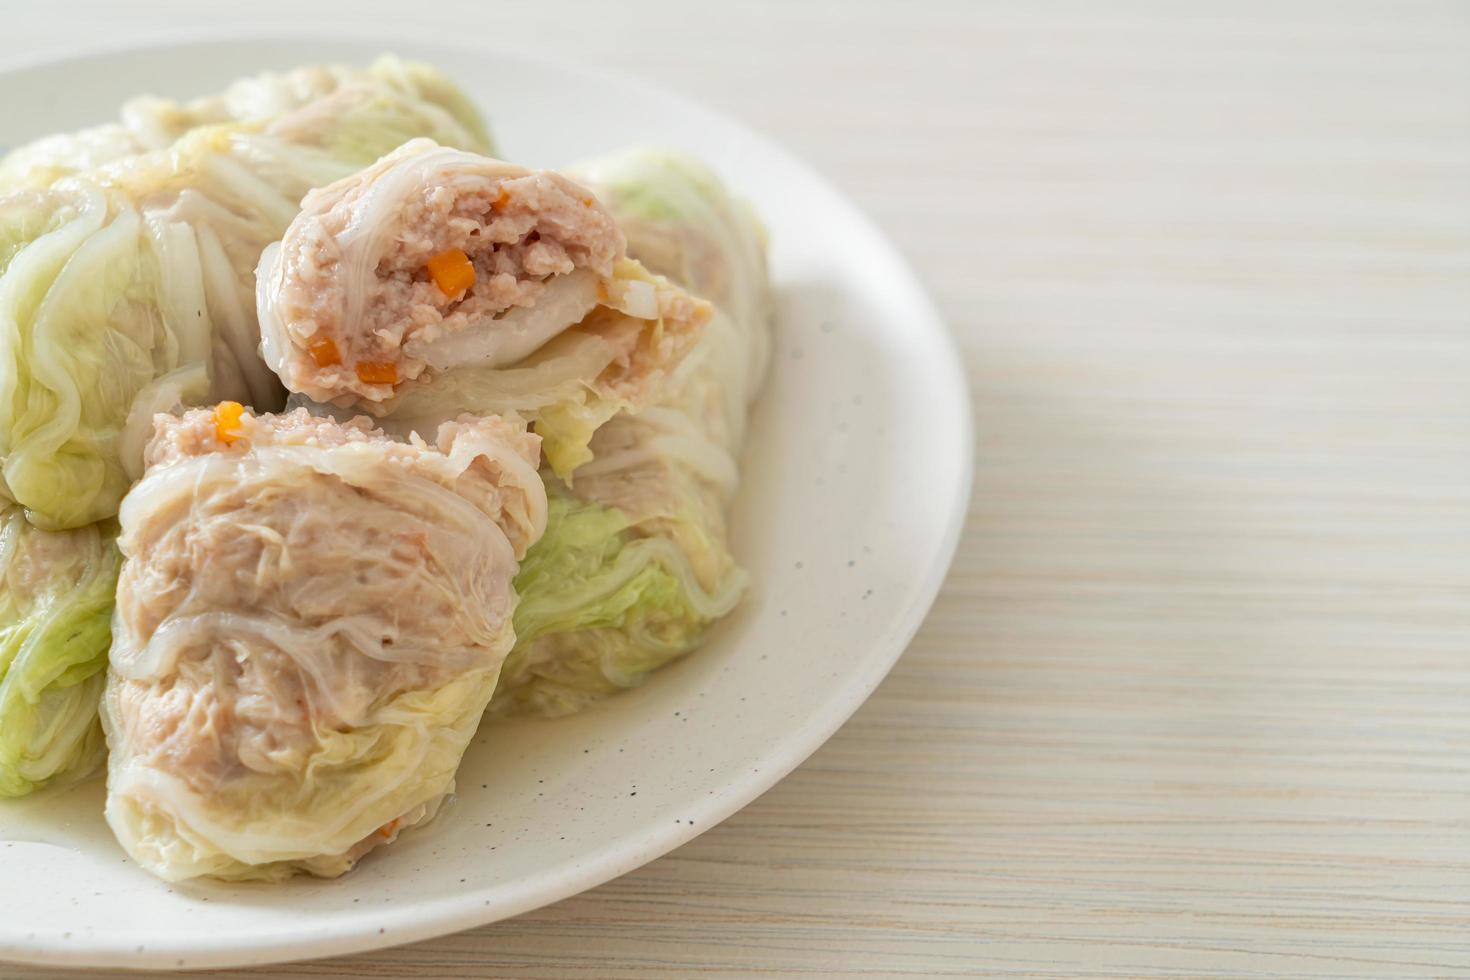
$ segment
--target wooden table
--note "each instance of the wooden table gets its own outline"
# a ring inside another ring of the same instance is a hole
[[[422,36],[465,25],[638,73],[723,107],[792,146],[854,195],[904,247],[960,337],[975,396],[979,464],[968,530],[947,587],[915,644],[874,698],[835,739],[765,798],[682,849],[596,891],[502,924],[394,951],[217,977],[674,977],[699,973],[808,975],[1389,976],[1470,974],[1470,5],[1451,3],[753,3],[712,10],[692,3],[584,3],[555,16],[539,5],[460,4],[458,17],[390,4],[342,6],[262,0],[219,14],[225,23],[295,23],[307,30],[371,30],[374,22]],[[68,4],[64,23],[13,0],[0,16],[10,53],[65,49],[73,32],[142,36],[177,27],[196,3]],[[54,974],[0,967],[16,980]]]

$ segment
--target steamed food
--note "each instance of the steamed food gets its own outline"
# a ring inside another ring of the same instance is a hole
[[[591,192],[557,173],[527,169],[421,140],[410,142],[365,170],[308,195],[282,241],[264,251],[257,277],[263,355],[288,389],[315,401],[396,418],[398,425],[414,427],[465,411],[518,411],[534,419],[550,466],[564,476],[591,457],[586,446],[596,428],[621,410],[639,407],[653,397],[664,375],[691,347],[710,314],[709,306],[627,258],[623,234]]]
[[[383,55],[366,68],[332,65],[307,66],[284,72],[268,72],[234,81],[224,91],[182,102],[148,95],[132,98],[121,108],[118,120],[75,132],[51,135],[17,148],[0,158],[0,186],[45,188],[61,177],[86,172],[120,160],[170,148],[190,132],[206,130],[233,138],[245,132],[255,133],[257,147],[285,157],[302,157],[299,148],[324,149],[326,172],[341,171],[340,159],[362,166],[408,139],[424,135],[446,143],[488,151],[492,141],[478,110],[445,75],[430,65]]]
[[[306,190],[362,167],[406,140],[421,135],[473,149],[490,148],[477,112],[437,70],[385,56],[368,69],[310,68],[238,81],[223,93],[185,103],[146,97],[126,104],[119,122],[39,140],[0,158],[0,487],[6,576],[0,605],[0,714],[0,796],[19,795],[56,778],[85,775],[101,758],[95,715],[108,639],[118,502],[139,474],[155,412],[228,398],[266,410],[281,406],[286,394],[258,354],[253,272],[261,249],[285,230]]]
[[[435,69],[385,56],[366,69],[326,66],[260,75],[195,101],[136,98],[114,123],[40,140],[0,158],[0,797],[84,777],[106,759],[106,820],[131,860],[162,879],[280,880],[301,873],[332,878],[442,812],[463,756],[485,714],[566,715],[627,687],[698,647],[749,588],[727,531],[750,410],[770,359],[771,301],[764,232],[752,212],[701,163],[672,151],[627,150],[566,171],[529,169],[498,158],[476,107]]]
[[[48,783],[89,773],[102,759],[103,741],[96,708],[105,676],[110,638],[109,626],[119,559],[114,543],[115,529],[107,525],[90,525],[69,531],[46,531],[29,524],[18,506],[0,509],[0,797],[19,796]]]
[[[623,235],[591,194],[558,174],[539,172],[422,142],[407,144],[365,171],[309,195],[283,244],[270,247],[263,264],[261,308],[270,318],[264,353],[289,388],[321,401],[380,403],[428,370],[470,366],[504,367],[519,361],[591,311],[624,249]]]
[[[410,68],[389,58],[368,71],[310,70],[240,83],[223,96],[182,105],[153,99],[126,106],[122,123],[21,147],[0,162],[0,495],[24,507],[33,524],[50,529],[77,527],[112,516],[133,478],[123,458],[124,427],[136,402],[149,400],[149,384],[173,371],[198,369],[194,400],[234,399],[268,410],[282,405],[286,394],[259,356],[252,275],[262,248],[281,235],[308,189],[356,170],[416,135],[484,150],[483,128],[448,82],[426,67]]]
[[[369,850],[430,817],[448,791],[511,645],[516,563],[545,527],[546,495],[535,469],[539,441],[515,420],[491,418],[445,423],[433,444],[394,441],[361,419],[347,425],[298,411],[285,416],[253,415],[238,405],[161,418],[144,477],[124,502],[115,634],[102,716],[110,739],[107,819],[132,858],[161,877],[279,878],[299,870],[330,876],[342,873]]]
[[[527,557],[516,585],[525,597],[515,613],[518,640],[496,692],[496,710],[558,715],[575,711],[593,700],[641,682],[650,672],[697,647],[708,627],[735,607],[748,581],[729,549],[725,513],[738,486],[739,460],[751,400],[755,397],[769,360],[771,307],[763,231],[753,215],[700,162],[667,151],[630,150],[591,162],[576,171],[607,205],[627,237],[630,255],[714,304],[714,314],[694,352],[677,368],[659,400],[639,413],[622,413],[597,430],[590,443],[591,461],[576,469],[570,487],[548,475],[551,515],[546,535]]]

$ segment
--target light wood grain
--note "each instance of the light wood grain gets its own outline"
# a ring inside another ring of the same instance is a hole
[[[744,812],[671,855],[596,891],[511,921],[390,952],[209,977],[623,977],[723,975],[1444,976],[1470,973],[1470,7],[1460,3],[743,4],[722,9],[628,1],[566,8],[460,5],[468,24],[645,75],[725,108],[789,144],[852,193],[905,248],[960,337],[975,395],[979,466],[967,533],[945,591],[907,656],[859,715],[801,769]],[[196,3],[159,3],[122,15],[97,4],[72,4],[62,26],[25,1],[5,11],[24,51],[65,49],[69,29],[147,34],[192,15]],[[319,5],[267,1],[219,15],[233,23],[276,22],[296,9],[305,29],[402,22],[396,5],[356,5],[353,19]],[[54,974],[0,967],[17,980]]]

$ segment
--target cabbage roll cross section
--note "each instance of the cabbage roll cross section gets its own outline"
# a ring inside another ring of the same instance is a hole
[[[513,641],[516,562],[545,529],[547,502],[536,468],[539,440],[517,419],[467,417],[441,425],[436,444],[394,441],[360,418],[344,424],[305,413],[254,416],[237,404],[158,417],[143,479],[122,503],[120,546],[124,560],[119,580],[111,662],[102,713],[110,751],[106,816],[120,842],[137,863],[160,877],[283,878],[299,871],[330,877],[346,872],[364,854],[432,816],[447,793]]]
[[[309,193],[282,241],[263,252],[257,276],[257,307],[262,326],[262,354],[290,390],[319,402],[395,417],[451,417],[460,410],[524,412],[533,419],[550,463],[563,476],[590,457],[586,447],[592,431],[616,412],[644,405],[670,369],[692,348],[712,308],[627,257],[625,238],[607,211],[589,190],[554,172],[532,170],[416,139],[353,176]]]

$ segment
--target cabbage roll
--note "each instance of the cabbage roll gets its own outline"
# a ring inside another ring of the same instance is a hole
[[[765,373],[771,342],[771,298],[766,269],[764,232],[748,207],[731,197],[712,173],[687,156],[637,149],[594,162],[574,172],[597,192],[627,237],[629,252],[646,266],[713,302],[716,311],[695,351],[674,371],[663,399],[639,412],[621,414],[597,430],[590,442],[591,461],[575,469],[570,487],[549,477],[550,517],[546,534],[524,562],[516,584],[523,598],[516,612],[517,645],[505,665],[493,710],[558,715],[577,710],[597,698],[638,683],[652,671],[698,646],[707,627],[735,607],[747,581],[729,549],[725,514],[739,481],[739,457],[750,407]]]
[[[110,634],[109,623],[120,558],[114,545],[115,529],[110,523],[54,533],[32,527],[17,506],[0,509],[0,797],[22,795],[48,782],[89,774],[102,759],[103,741],[96,708],[104,680]]]
[[[551,468],[564,476],[587,459],[591,432],[619,411],[649,402],[673,366],[692,348],[711,308],[627,257],[623,234],[591,192],[559,174],[529,169],[416,139],[362,172],[309,194],[281,242],[263,253],[256,282],[263,355],[289,389],[319,403],[390,417],[395,430],[419,429],[464,410],[521,413],[533,420]]]
[[[167,384],[195,401],[233,399],[267,410],[281,406],[286,393],[257,355],[259,336],[254,309],[253,273],[262,248],[282,234],[307,189],[351,173],[414,135],[475,149],[486,149],[483,126],[452,86],[430,69],[389,59],[368,70],[312,69],[240,83],[220,97],[182,105],[151,99],[128,104],[121,123],[24,146],[0,161],[0,494],[23,507],[32,523],[48,529],[73,528],[113,516],[137,469],[122,448],[145,441],[159,378],[182,371]],[[130,413],[137,431],[127,437]]]
[[[546,497],[536,470],[540,442],[519,419],[466,417],[440,426],[435,443],[394,441],[360,417],[346,424],[297,411],[283,416],[255,415],[235,403],[159,418],[144,477],[123,502],[119,543],[123,555],[102,717],[109,748],[106,817],[125,850],[144,868],[169,880],[201,876],[277,879],[299,872],[335,877],[376,846],[431,818],[446,794],[512,645],[517,561],[545,529]]]
[[[13,190],[23,187],[43,189],[61,177],[87,171],[121,159],[168,148],[194,128],[241,124],[260,131],[309,105],[313,111],[297,118],[288,142],[328,149],[331,157],[368,162],[383,152],[379,147],[397,145],[416,136],[439,134],[488,151],[493,142],[476,108],[440,71],[428,65],[385,54],[366,69],[339,65],[304,66],[284,72],[267,72],[235,81],[222,92],[184,102],[148,95],[132,98],[121,108],[119,120],[71,133],[54,134],[20,146],[0,159],[0,189]]]

